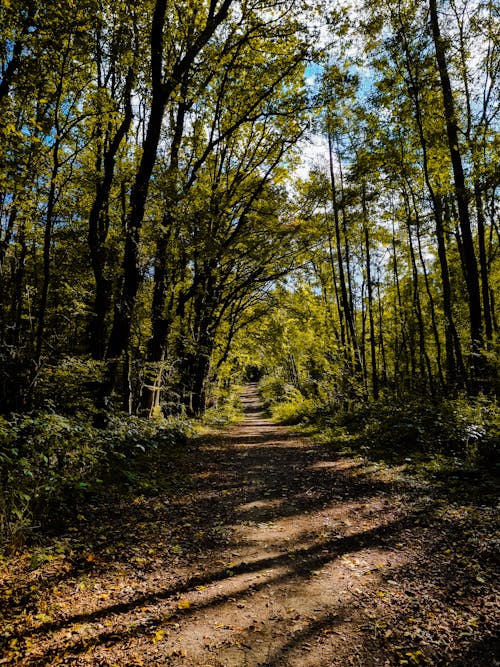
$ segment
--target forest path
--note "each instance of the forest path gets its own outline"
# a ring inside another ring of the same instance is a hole
[[[23,575],[25,586],[16,590],[16,571],[5,578],[14,603],[3,638],[8,649],[0,663],[27,666],[68,665],[226,667],[321,667],[353,665],[446,664],[437,658],[441,651],[451,651],[455,665],[493,665],[481,641],[491,641],[491,626],[481,625],[469,591],[465,597],[464,568],[450,567],[449,546],[464,527],[455,521],[434,523],[436,504],[429,498],[415,500],[420,493],[387,469],[319,447],[265,418],[253,384],[243,394],[244,420],[229,431],[203,438],[203,444],[170,471],[177,487],[97,506],[51,548],[48,558]],[[462,605],[459,618],[452,615],[459,586]],[[161,478],[163,471],[151,471],[152,480]],[[481,588],[484,575],[469,585]]]

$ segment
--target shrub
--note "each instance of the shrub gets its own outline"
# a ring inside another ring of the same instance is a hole
[[[37,377],[32,399],[32,407],[42,411],[51,411],[72,416],[78,413],[93,412],[94,408],[96,388],[104,381],[105,363],[101,361],[71,357],[61,359],[57,364],[48,364],[42,367]]]
[[[281,378],[265,377],[259,385],[262,396],[275,418],[283,423],[294,424],[312,422],[331,431],[337,440],[349,441],[351,446],[374,450],[378,449],[403,454],[413,451],[428,453],[441,453],[460,457],[474,464],[497,462],[500,439],[500,410],[496,399],[484,395],[470,396],[465,393],[434,402],[425,397],[411,397],[399,398],[388,393],[376,401],[362,400],[355,402],[332,402],[304,396],[302,392]]]
[[[91,425],[90,418],[79,415],[68,417],[53,413],[41,412],[26,416],[15,415],[9,420],[0,417],[0,480],[2,493],[0,500],[0,543],[18,544],[34,526],[56,526],[76,511],[77,504],[91,491],[97,490],[105,476],[125,468],[136,458],[154,449],[166,449],[185,442],[192,431],[192,424],[185,418],[149,420],[125,416],[113,417],[107,429],[97,429]]]
[[[344,428],[350,435],[356,435],[359,443],[366,447],[390,449],[403,453],[414,450],[455,455],[476,463],[494,461],[497,455],[500,438],[500,412],[497,402],[493,399],[482,395],[473,397],[461,394],[457,396],[434,403],[422,398],[399,400],[387,396],[375,402],[362,404],[346,413],[338,413],[330,418],[330,424]]]
[[[264,404],[268,409],[275,404],[286,400],[287,393],[294,388],[285,378],[277,376],[265,376],[259,383],[259,394]]]
[[[316,399],[304,397],[301,392],[293,387],[288,387],[285,396],[285,400],[274,404],[272,407],[272,417],[283,424],[297,424],[306,422],[316,418],[321,407]]]
[[[455,450],[472,460],[479,460],[492,463],[497,461],[500,442],[500,409],[495,399],[484,395],[473,397],[462,394],[455,398],[444,401],[441,407],[440,418],[440,424],[444,440]]]
[[[224,383],[220,382],[211,386],[209,396],[207,402],[208,407],[202,417],[202,424],[209,427],[222,428],[235,423],[242,418],[241,386],[231,383]]]
[[[271,413],[274,419],[285,424],[298,424],[315,418],[318,414],[321,408],[321,402],[317,397],[305,396],[299,389],[289,382],[282,378],[267,376],[260,381],[259,386],[259,392],[265,406]]]

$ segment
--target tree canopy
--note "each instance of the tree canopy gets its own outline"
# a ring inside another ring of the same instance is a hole
[[[29,1],[2,4],[0,107],[0,283],[0,390],[4,415],[48,407],[64,414],[69,406],[48,389],[61,368],[77,367],[78,378],[65,379],[90,398],[95,422],[104,424],[111,410],[135,414],[202,413],[214,388],[252,367],[262,374],[280,374],[299,392],[345,408],[351,400],[377,400],[382,393],[403,396],[417,391],[437,398],[458,391],[495,393],[497,368],[499,125],[499,14],[495,3],[477,0],[365,2],[362,8],[294,2],[218,0],[173,3],[163,0],[134,3],[87,0],[45,5]],[[316,147],[313,158],[306,158],[311,142]]]

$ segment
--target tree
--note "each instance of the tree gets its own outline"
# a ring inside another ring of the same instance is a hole
[[[196,8],[190,7],[185,13],[183,19],[186,23],[187,30],[184,43],[180,39],[178,53],[175,42],[165,51],[164,38],[167,4],[166,0],[156,0],[151,23],[150,46],[151,92],[151,103],[145,139],[143,143],[141,156],[130,195],[129,211],[127,217],[124,256],[122,265],[123,275],[120,292],[115,306],[113,324],[108,345],[107,356],[112,359],[120,356],[128,347],[132,317],[138,290],[141,282],[141,276],[138,262],[140,235],[143,222],[150,180],[156,160],[165,108],[171,97],[179,86],[182,79],[192,67],[220,25],[227,19],[232,0],[212,1],[201,22]]]
[[[470,330],[473,357],[479,355],[483,339],[479,276],[472,234],[468,202],[468,194],[458,136],[458,125],[447,61],[445,43],[441,35],[436,0],[429,0],[430,16],[430,21],[442,91],[444,111],[450,156],[453,170],[455,195],[457,204],[464,258],[465,277],[468,295],[470,324]],[[473,359],[472,371],[475,376],[475,360]]]

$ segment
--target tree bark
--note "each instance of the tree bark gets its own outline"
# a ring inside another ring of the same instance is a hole
[[[425,327],[422,312],[419,284],[419,277],[411,228],[410,219],[408,219],[407,224],[408,236],[413,282],[413,305],[415,314],[417,319],[419,340],[420,360],[420,373],[425,387],[426,382],[425,377],[427,375],[431,396],[435,395],[434,383],[430,359],[427,351],[425,335]],[[410,216],[410,210],[409,203],[407,200],[408,214]]]
[[[432,183],[429,169],[428,146],[423,125],[420,97],[421,86],[414,71],[412,57],[402,21],[401,23],[400,38],[405,57],[405,66],[409,81],[408,90],[414,104],[415,118],[422,151],[422,163],[424,179],[430,198],[434,215],[436,236],[442,288],[442,301],[445,323],[444,323],[446,380],[448,386],[455,386],[458,381],[459,370],[464,377],[460,340],[455,326],[452,308],[452,295],[444,231],[443,214],[443,208],[441,198],[436,192]]]
[[[485,222],[482,195],[479,183],[476,179],[474,186],[474,191],[476,206],[478,235],[479,257],[481,280],[481,286],[486,340],[491,341],[493,337],[493,327],[490,298],[489,275],[486,249],[485,230]]]
[[[377,364],[375,329],[373,306],[373,286],[371,276],[371,268],[370,245],[366,205],[366,196],[365,187],[363,184],[362,195],[363,218],[365,250],[368,303],[369,331],[370,341],[371,363],[371,374],[373,398],[377,401],[379,394],[379,388]]]
[[[167,2],[163,0],[157,0],[152,21],[151,44],[152,97],[150,114],[141,158],[130,197],[130,209],[127,219],[126,237],[122,270],[123,279],[119,297],[115,306],[113,323],[108,345],[107,358],[117,358],[128,348],[132,319],[137,295],[142,279],[138,262],[140,236],[148,193],[150,180],[156,160],[163,118],[167,102],[193,64],[197,56],[226,17],[233,0],[223,0],[219,10],[215,10],[218,3],[214,0],[210,3],[206,24],[188,48],[183,56],[177,59],[168,77],[164,81],[163,66],[163,35]]]
[[[115,134],[103,156],[103,175],[96,191],[96,195],[89,215],[88,232],[88,240],[91,263],[95,281],[95,291],[93,316],[89,326],[89,347],[92,357],[96,359],[103,359],[105,355],[106,331],[106,321],[111,301],[111,282],[105,275],[107,260],[107,253],[104,245],[108,234],[107,209],[111,188],[113,183],[116,157],[121,144],[130,128],[133,116],[131,97],[134,75],[133,69],[129,67],[124,90],[124,99],[125,103],[124,116]]]
[[[465,277],[467,289],[470,323],[470,332],[472,348],[471,371],[474,378],[477,357],[480,357],[480,350],[483,338],[482,323],[481,298],[478,269],[473,241],[468,202],[468,195],[458,138],[458,128],[451,84],[449,77],[445,43],[441,35],[436,0],[429,0],[431,30],[435,48],[436,57],[440,78],[449,151],[453,170],[455,195],[457,203],[465,266]]]
[[[37,329],[35,347],[35,367],[33,372],[35,377],[41,362],[42,351],[45,331],[46,316],[49,288],[51,276],[51,256],[52,234],[56,196],[56,179],[58,175],[60,166],[59,157],[60,140],[58,136],[55,141],[52,151],[52,166],[46,213],[43,249],[43,273],[41,294],[38,313]]]
[[[331,188],[332,204],[334,216],[335,232],[335,238],[337,253],[337,259],[341,297],[340,303],[342,313],[346,323],[352,347],[352,356],[354,359],[354,369],[358,374],[360,371],[359,350],[350,303],[345,276],[344,265],[342,255],[342,245],[340,229],[339,210],[337,199],[337,192],[333,161],[333,141],[330,133],[328,134],[329,152],[329,165]]]

